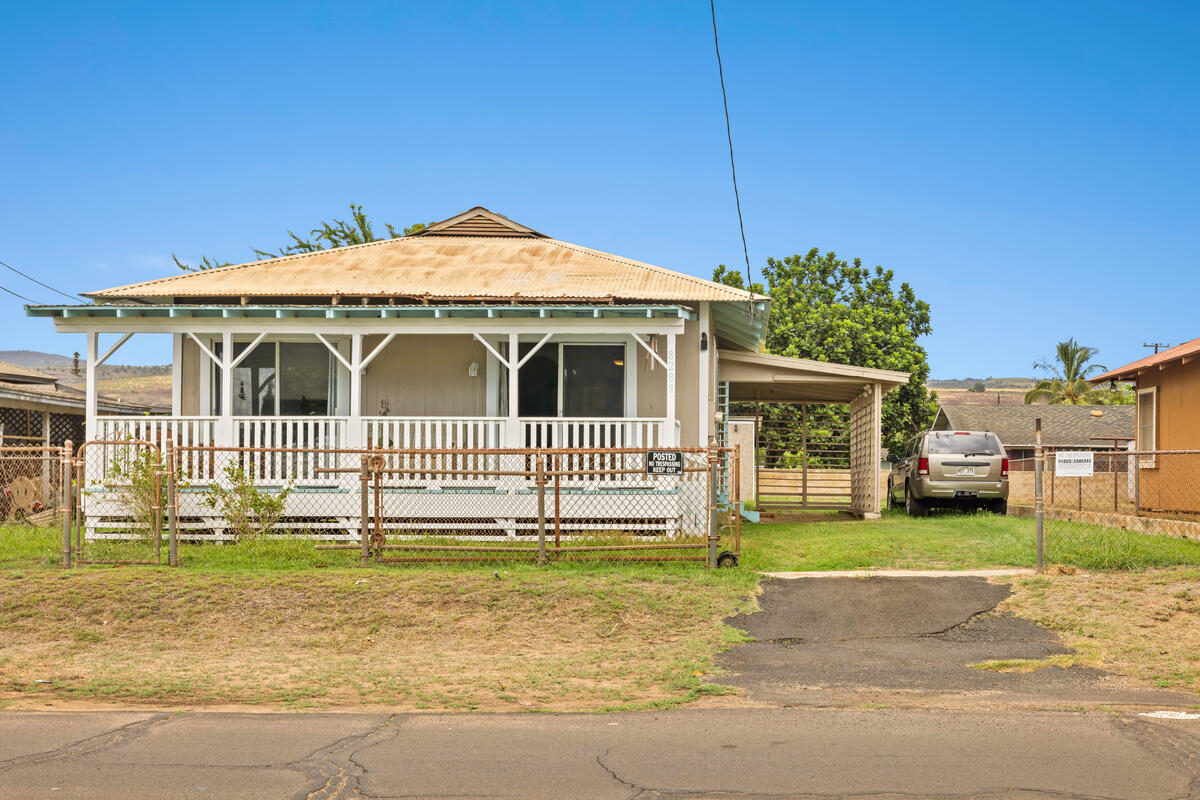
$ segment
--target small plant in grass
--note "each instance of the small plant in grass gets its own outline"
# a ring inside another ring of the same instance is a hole
[[[206,490],[203,503],[221,514],[226,520],[237,541],[247,540],[258,534],[270,532],[282,517],[287,499],[294,489],[294,483],[290,482],[277,491],[267,491],[255,485],[252,474],[236,462],[231,462],[224,468],[225,482],[213,482]]]

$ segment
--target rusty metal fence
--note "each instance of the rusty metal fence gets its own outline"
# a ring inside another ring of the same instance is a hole
[[[69,489],[56,499],[63,512],[63,563],[178,563],[180,543],[230,544],[265,537],[301,537],[320,549],[357,551],[359,563],[475,562],[526,560],[542,564],[578,560],[633,561],[693,561],[714,566],[734,564],[740,554],[739,496],[719,501],[716,489],[722,464],[737,464],[733,448],[680,448],[661,450],[606,448],[465,449],[363,449],[178,446],[167,435],[160,441],[117,439],[87,442],[73,452],[65,448],[59,475]]]
[[[1200,450],[1141,450],[1106,447],[1088,448],[1046,448],[1036,447],[1031,471],[1010,470],[1009,513],[1036,517],[1037,562],[1040,569],[1048,562],[1070,564],[1085,558],[1090,565],[1102,568],[1124,568],[1154,565],[1155,560],[1192,551],[1200,537]],[[1040,425],[1035,435],[1040,443]]]
[[[38,446],[0,446],[0,514],[6,523],[20,522],[35,525],[48,525],[54,520],[62,503],[63,451],[61,447]]]

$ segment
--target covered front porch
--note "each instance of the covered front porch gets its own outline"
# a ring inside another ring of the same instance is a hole
[[[702,411],[694,400],[682,409],[676,398],[705,396],[707,374],[694,341],[680,357],[687,322],[697,318],[696,311],[680,305],[492,306],[258,306],[100,305],[54,309],[58,330],[83,332],[86,337],[86,439],[163,442],[169,437],[180,446],[348,449],[643,448],[708,444]],[[169,416],[99,415],[95,374],[133,335],[169,333],[172,343],[172,412]]]

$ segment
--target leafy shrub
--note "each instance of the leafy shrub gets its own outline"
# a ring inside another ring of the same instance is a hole
[[[244,467],[233,461],[224,468],[225,481],[209,484],[202,502],[223,516],[237,541],[243,541],[261,533],[269,533],[278,522],[284,511],[287,497],[294,491],[294,483],[290,483],[277,491],[268,491],[255,486],[252,475]]]

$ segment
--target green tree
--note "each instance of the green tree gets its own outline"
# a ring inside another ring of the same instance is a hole
[[[323,221],[315,228],[311,229],[307,237],[302,237],[291,230],[286,231],[292,242],[274,251],[251,248],[257,259],[270,259],[294,254],[311,252],[387,239],[393,239],[413,234],[428,226],[423,223],[416,223],[399,231],[390,223],[384,223],[387,236],[377,236],[373,225],[360,205],[350,204],[351,216],[349,220],[333,218],[332,222]],[[204,270],[231,265],[229,261],[219,262],[203,255],[199,264],[187,264],[172,253],[173,260],[180,269],[186,271]]]
[[[816,247],[803,256],[794,255],[781,260],[769,258],[763,272],[766,285],[757,283],[748,288],[771,297],[772,303],[765,350],[772,354],[909,372],[911,380],[883,399],[883,444],[894,451],[912,434],[929,426],[936,411],[936,395],[924,386],[930,372],[926,353],[917,340],[931,332],[930,304],[918,299],[908,283],[895,284],[895,273],[882,267],[865,268],[858,258],[850,264],[831,251],[823,254]],[[714,271],[714,281],[745,289],[744,276],[721,265]]]
[[[1052,405],[1092,404],[1101,396],[1088,381],[1088,377],[1106,370],[1102,365],[1091,363],[1098,354],[1098,349],[1078,344],[1073,337],[1057,344],[1055,361],[1043,360],[1034,362],[1034,368],[1048,375],[1024,395],[1024,402],[1028,404],[1044,401]]]
[[[986,393],[986,384],[981,381],[976,381],[968,390],[969,392],[976,393]]]

